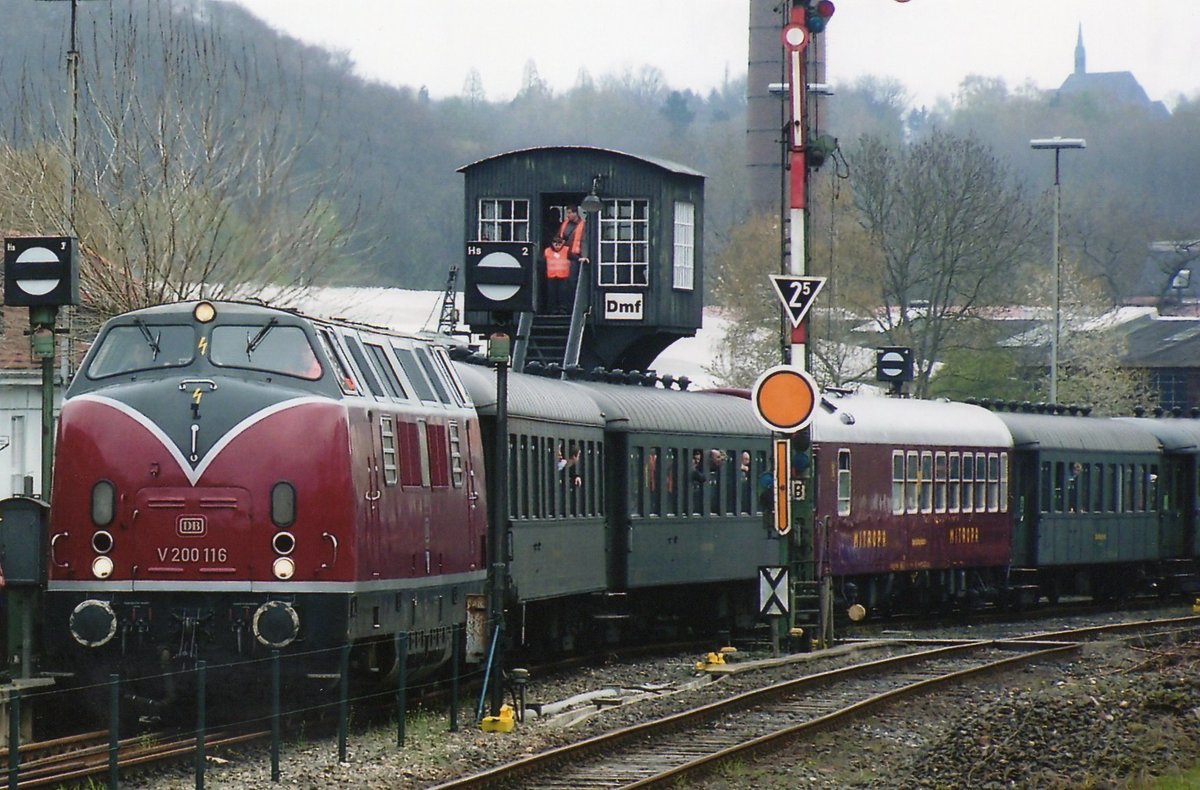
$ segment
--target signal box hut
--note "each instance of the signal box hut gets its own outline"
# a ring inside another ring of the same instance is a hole
[[[515,369],[550,370],[598,367],[645,371],[659,353],[677,339],[693,336],[701,324],[703,300],[703,175],[679,163],[599,148],[579,146],[551,146],[514,150],[461,167],[465,180],[465,321],[477,332],[509,327],[515,331],[513,362]],[[579,255],[587,261],[573,268],[568,296],[560,315],[546,310],[545,251],[571,206],[580,206],[585,225]],[[528,275],[514,286],[491,289],[479,285],[497,273],[508,278],[519,266]],[[504,250],[506,263],[498,268],[490,253]]]

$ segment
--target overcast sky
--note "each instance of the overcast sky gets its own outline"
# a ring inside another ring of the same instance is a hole
[[[569,89],[583,66],[596,78],[649,64],[660,68],[670,88],[690,88],[702,94],[747,70],[748,6],[747,0],[605,0],[601,3],[528,0],[452,3],[406,0],[234,0],[293,37],[349,53],[361,75],[391,84],[428,88],[435,99],[460,94],[469,68],[478,68],[489,100],[508,100],[519,88],[525,63],[532,58],[540,74],[556,91]],[[1003,77],[1012,89],[1028,81],[1043,89],[1056,88],[1071,71],[1077,31],[1082,23],[1088,71],[1131,71],[1151,96],[1173,106],[1178,95],[1200,95],[1197,0],[837,0],[837,10],[826,31],[829,81],[835,86],[865,74],[897,77],[920,105],[951,95],[966,74]]]

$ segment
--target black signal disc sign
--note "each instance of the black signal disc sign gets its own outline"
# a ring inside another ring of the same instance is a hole
[[[78,269],[76,259],[76,240],[71,237],[11,237],[4,240],[4,301],[7,306],[54,306],[75,305],[79,303]]]

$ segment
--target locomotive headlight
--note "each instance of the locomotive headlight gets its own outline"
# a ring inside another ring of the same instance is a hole
[[[281,580],[286,580],[291,578],[295,572],[295,565],[294,561],[287,557],[279,557],[273,562],[272,569],[275,577]]]
[[[93,534],[91,544],[94,551],[98,554],[107,554],[112,550],[114,543],[112,534],[104,530],[99,530]]]
[[[296,542],[294,535],[286,531],[282,531],[275,534],[272,539],[272,547],[277,554],[285,556],[291,554],[295,548]]]
[[[202,323],[207,323],[213,320],[215,316],[215,307],[209,302],[205,301],[199,303],[194,309],[193,316],[196,321]]]
[[[94,559],[92,563],[92,572],[95,577],[99,579],[105,579],[112,575],[114,568],[114,564],[111,558],[105,556],[101,556]]]

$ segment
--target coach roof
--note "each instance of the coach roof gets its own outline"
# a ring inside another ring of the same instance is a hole
[[[1035,448],[1047,450],[1070,450],[1112,452],[1134,452],[1157,453],[1161,447],[1159,439],[1152,433],[1127,421],[1093,417],[1007,412],[1000,412],[996,414],[1007,425],[1018,448]]]
[[[820,398],[813,424],[813,442],[877,443],[899,445],[934,445],[976,447],[1012,447],[1012,439],[1005,425],[992,412],[977,406],[957,402],[894,398],[866,395],[836,396],[827,393]]]

